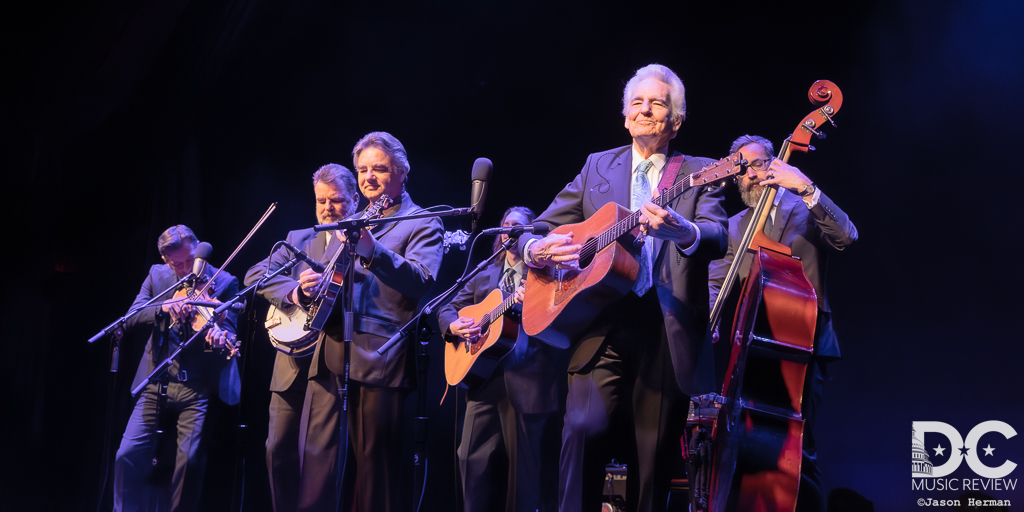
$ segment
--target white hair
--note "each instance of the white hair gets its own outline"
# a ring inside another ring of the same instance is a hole
[[[669,100],[672,122],[685,119],[685,88],[679,77],[668,67],[658,64],[651,64],[637,70],[634,76],[628,81],[624,89],[623,98],[623,116],[627,115],[632,98],[634,88],[645,79],[652,78],[659,80],[669,86]]]

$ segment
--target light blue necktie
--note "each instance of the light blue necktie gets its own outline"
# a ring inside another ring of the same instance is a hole
[[[651,200],[652,195],[650,182],[647,173],[654,165],[652,161],[648,159],[643,161],[638,165],[636,174],[632,183],[631,211],[638,211],[642,205]],[[652,281],[653,249],[652,237],[648,236],[644,238],[645,242],[642,247],[639,259],[640,266],[637,278],[632,289],[638,296],[642,296],[650,289]]]

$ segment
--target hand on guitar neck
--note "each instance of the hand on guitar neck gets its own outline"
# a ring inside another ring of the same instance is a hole
[[[481,334],[481,326],[479,318],[460,316],[449,325],[449,331],[452,336],[465,341],[470,344],[477,342]],[[523,298],[525,291],[525,279],[523,279],[513,294],[513,304],[522,304]]]
[[[696,226],[681,215],[669,208],[662,208],[650,201],[641,206],[640,230],[656,238],[674,242],[684,249],[693,245],[696,240]]]

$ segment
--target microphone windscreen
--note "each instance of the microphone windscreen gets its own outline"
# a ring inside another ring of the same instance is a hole
[[[547,223],[541,222],[537,222],[532,224],[532,229],[533,227],[532,233],[536,235],[546,235],[552,229]]]
[[[472,180],[477,181],[475,180],[485,181],[489,180],[493,167],[492,162],[486,158],[478,158],[474,163],[472,171]]]
[[[208,260],[210,255],[212,252],[212,247],[210,243],[204,242],[200,242],[197,246],[195,250],[194,255],[196,259],[201,259]]]

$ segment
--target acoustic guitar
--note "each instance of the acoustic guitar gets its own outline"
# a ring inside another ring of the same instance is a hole
[[[460,316],[474,319],[474,325],[480,325],[481,333],[476,341],[470,342],[463,340],[445,344],[445,375],[449,385],[459,385],[466,388],[476,388],[486,382],[503,357],[511,351],[515,344],[520,324],[514,314],[509,314],[516,302],[513,294],[502,300],[502,293],[498,288],[490,292],[480,303],[463,308],[459,312]]]
[[[566,348],[585,329],[591,324],[602,310],[628,293],[636,280],[639,264],[634,255],[634,241],[641,240],[638,230],[640,211],[632,212],[617,203],[607,203],[588,219],[580,223],[563,225],[553,230],[553,234],[574,233],[573,243],[582,243],[578,269],[556,270],[552,268],[529,268],[523,307],[523,328],[527,334],[559,348]],[[663,208],[691,187],[709,184],[740,173],[745,162],[740,154],[732,154],[678,180],[651,201]]]

